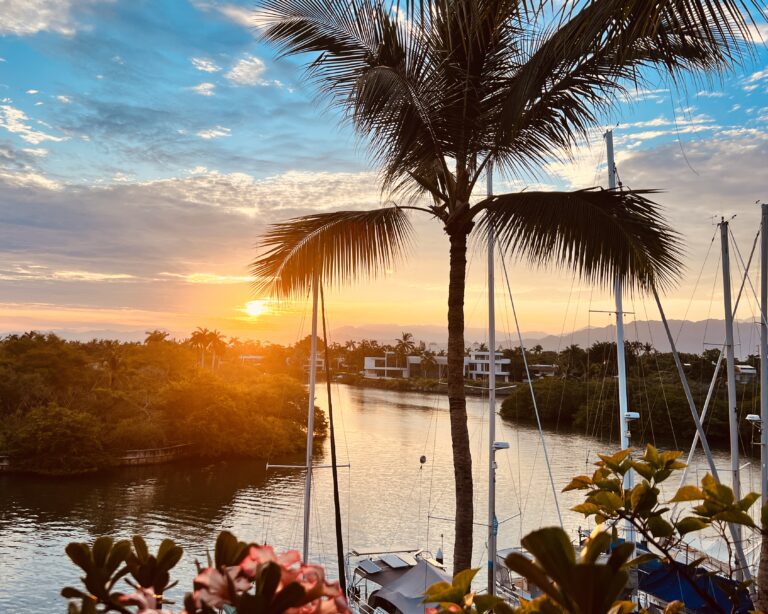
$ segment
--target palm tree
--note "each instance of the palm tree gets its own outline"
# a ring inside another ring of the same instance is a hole
[[[413,234],[407,215],[410,210],[428,215],[443,227],[449,242],[448,345],[448,387],[456,501],[454,569],[470,567],[473,527],[473,485],[463,372],[466,253],[470,233],[482,240],[492,228],[502,251],[537,264],[565,265],[579,272],[583,278],[608,285],[618,278],[626,286],[642,289],[671,284],[679,270],[678,239],[644,191],[586,189],[573,192],[525,192],[473,198],[474,187],[491,166],[518,178],[534,176],[549,160],[566,158],[613,107],[627,87],[644,82],[644,68],[655,68],[677,80],[685,71],[722,71],[742,56],[748,27],[743,0],[586,0],[562,3],[515,0],[427,0],[386,3],[379,0],[260,0],[259,24],[262,37],[286,56],[308,54],[308,77],[364,138],[381,173],[382,190],[401,203],[372,211],[337,211],[306,216],[273,225],[262,238],[261,251],[253,265],[257,289],[293,297],[307,292],[316,274],[323,283],[336,284],[380,275],[407,251]]]
[[[413,333],[402,332],[400,338],[396,339],[395,349],[394,349],[398,362],[398,367],[401,360],[405,362],[407,356],[414,351],[416,346],[413,337]]]
[[[211,352],[212,355],[211,360],[211,369],[214,370],[221,359],[221,356],[227,348],[227,344],[225,340],[225,336],[218,330],[214,330],[209,332],[207,336],[207,347]]]
[[[150,344],[162,342],[167,340],[169,333],[158,329],[155,329],[151,331],[146,331],[146,336],[144,344],[148,345]]]
[[[201,354],[200,365],[202,369],[205,365],[205,353],[210,341],[210,331],[206,328],[202,328],[198,327],[190,336],[189,343],[192,348],[200,350]]]

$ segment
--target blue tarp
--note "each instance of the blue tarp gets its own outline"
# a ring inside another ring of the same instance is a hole
[[[679,600],[685,603],[686,609],[703,614],[715,614],[719,611],[705,602],[704,598],[697,593],[690,579],[675,569],[658,561],[652,561],[639,566],[639,589],[667,602]],[[722,584],[736,585],[733,581],[722,577],[716,579],[709,576],[704,568],[697,568],[695,582],[698,587],[713,597],[725,612],[731,612],[731,604],[726,592],[722,589]],[[737,614],[747,614],[753,607],[746,590],[742,590]]]

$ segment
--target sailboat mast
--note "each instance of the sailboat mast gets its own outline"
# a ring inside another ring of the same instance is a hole
[[[614,286],[616,325],[619,408],[619,424],[621,449],[626,449],[630,447],[630,439],[629,422],[627,418],[628,407],[627,380],[625,353],[624,319],[621,278],[617,275]],[[605,133],[607,153],[608,174],[609,188],[613,189],[617,188],[612,129]],[[624,475],[624,487],[627,491],[632,488],[633,480],[631,469]],[[627,523],[625,539],[634,544],[634,529],[629,521]]]
[[[768,204],[761,204],[762,215],[761,232],[761,329],[760,372],[761,444],[761,486],[762,504],[765,505],[768,500],[768,322],[767,318],[768,314]]]
[[[487,591],[490,596],[495,594],[495,572],[497,544],[497,522],[495,510],[495,446],[496,390],[496,369],[495,350],[496,346],[495,331],[495,299],[494,276],[494,246],[495,240],[493,227],[489,224],[488,245],[488,338],[489,360],[488,389],[489,416],[488,469],[488,537],[487,543],[488,555],[488,586]],[[489,197],[493,195],[493,176],[492,167],[489,163],[487,170],[487,193]]]
[[[312,309],[311,342],[309,373],[309,380],[306,455],[306,467],[304,497],[303,540],[303,560],[307,562],[309,553],[309,535],[311,504],[311,494],[314,430],[314,410],[317,363],[317,338],[318,316],[318,295],[319,277],[316,271],[313,276],[312,287],[313,305]]]
[[[731,300],[730,266],[729,257],[729,240],[728,236],[729,224],[723,217],[720,224],[722,257],[723,290],[724,298],[726,349],[726,362],[728,405],[728,413],[730,437],[732,485],[734,495],[738,501],[741,497],[739,466],[739,447],[735,367],[733,327],[733,316]],[[736,534],[735,538],[739,543],[741,540],[741,527],[737,523],[734,528]]]

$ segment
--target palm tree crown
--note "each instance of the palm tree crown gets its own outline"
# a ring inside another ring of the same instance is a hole
[[[405,210],[424,211],[442,225],[449,238],[448,355],[448,389],[457,501],[454,564],[457,570],[469,567],[471,559],[473,486],[463,380],[465,275],[468,236],[475,230],[482,236],[492,231],[504,252],[540,264],[566,265],[593,281],[646,288],[672,283],[680,270],[678,237],[663,220],[648,191],[587,189],[573,192],[522,192],[472,199],[477,181],[490,166],[518,178],[536,174],[550,160],[568,159],[576,145],[594,129],[627,88],[641,84],[648,68],[656,68],[676,82],[683,72],[709,73],[723,70],[743,56],[750,9],[759,5],[749,0],[581,0],[561,3],[539,0],[406,0],[402,3],[377,0],[262,0],[259,13],[262,35],[285,55],[308,54],[308,76],[363,137],[382,176],[382,187],[401,203],[374,211],[340,211],[313,215],[278,224],[267,231],[253,268],[257,287],[289,296],[304,293],[316,275],[332,284],[379,274],[406,252],[413,234]]]

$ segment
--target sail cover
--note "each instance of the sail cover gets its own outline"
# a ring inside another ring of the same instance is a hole
[[[425,607],[434,607],[434,604],[422,604],[423,595],[428,587],[438,582],[451,581],[450,576],[439,569],[423,560],[419,560],[415,566],[389,584],[383,586],[376,593],[376,597],[392,604],[403,614],[422,614]]]

